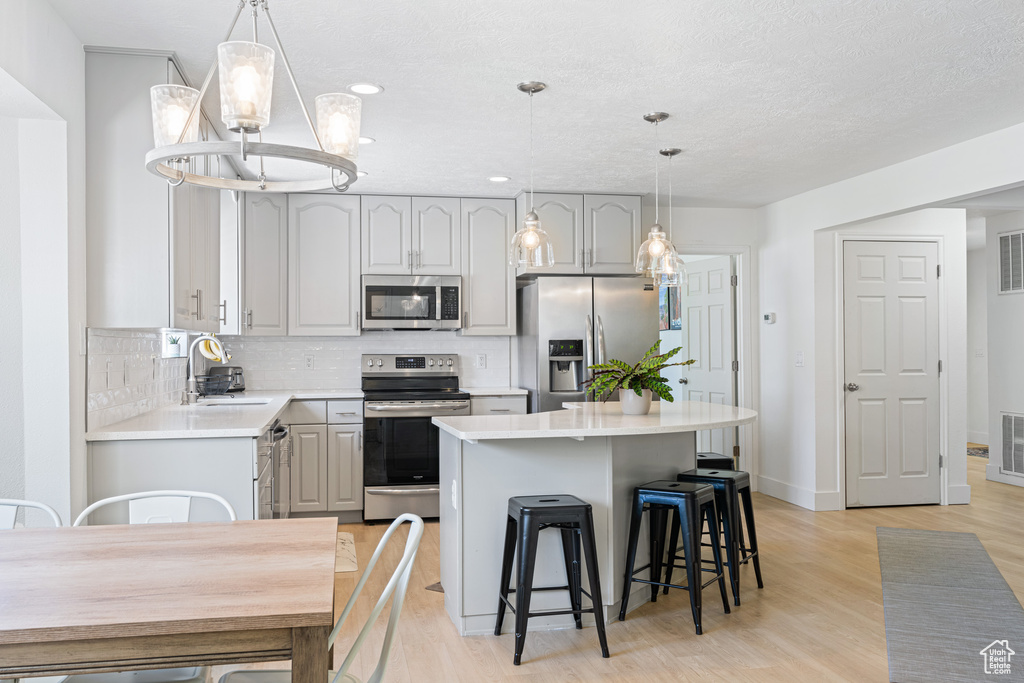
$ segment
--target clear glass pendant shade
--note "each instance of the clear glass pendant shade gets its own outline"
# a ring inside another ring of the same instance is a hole
[[[526,215],[522,227],[515,233],[510,248],[510,264],[518,267],[543,268],[552,267],[554,263],[553,250],[547,234],[541,227],[539,218],[535,212],[531,211]]]
[[[270,47],[257,43],[244,41],[222,42],[218,47],[218,64],[222,121],[232,131],[257,132],[269,123],[273,82],[275,54]]]
[[[156,148],[177,144],[190,113],[199,98],[199,91],[190,87],[168,84],[151,87],[151,103],[154,143]],[[198,141],[198,135],[200,116],[198,110],[181,141],[184,144]]]
[[[361,110],[361,99],[353,95],[342,93],[321,94],[315,98],[316,119],[318,132],[324,151],[344,157],[355,162],[358,156]]]
[[[681,263],[674,247],[667,237],[660,225],[654,223],[647,238],[642,244],[638,252],[635,265],[635,271],[655,278],[661,273],[672,272],[677,262]]]
[[[655,286],[675,286],[680,287],[685,285],[687,281],[687,274],[684,262],[681,257],[677,256],[674,260],[668,260],[665,264],[666,269],[654,275],[654,282]]]

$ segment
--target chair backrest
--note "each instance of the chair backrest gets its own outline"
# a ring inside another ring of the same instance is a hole
[[[237,517],[233,508],[228,501],[219,495],[205,492],[177,490],[159,490],[120,495],[100,500],[88,506],[78,517],[72,526],[80,526],[86,521],[89,515],[97,509],[115,503],[129,501],[129,524],[174,523],[188,522],[192,498],[203,498],[217,502],[225,509],[231,521],[235,521]]]
[[[415,557],[423,532],[423,520],[417,515],[406,513],[395,519],[383,536],[360,578],[334,628],[329,636],[328,645],[332,647],[345,621],[352,610],[361,591],[393,533],[405,522],[411,522],[403,555],[332,682],[337,683],[346,673],[355,659],[360,648],[383,609],[389,598],[393,597],[383,644],[376,668],[365,683],[378,683],[383,679],[394,635],[404,600]]]
[[[17,513],[19,508],[33,508],[41,510],[47,513],[53,521],[56,527],[62,527],[63,524],[57,512],[51,507],[45,504],[39,502],[19,499],[6,499],[0,498],[0,530],[6,530],[13,529],[16,521]]]

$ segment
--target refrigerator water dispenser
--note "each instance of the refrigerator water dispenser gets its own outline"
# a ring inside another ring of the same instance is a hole
[[[549,340],[549,354],[550,392],[580,392],[579,386],[584,377],[583,358],[583,339],[563,340]]]

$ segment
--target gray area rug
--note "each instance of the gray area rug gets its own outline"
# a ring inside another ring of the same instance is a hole
[[[881,573],[890,680],[895,683],[1024,680],[1024,610],[975,534],[967,533],[880,527],[876,529]]]

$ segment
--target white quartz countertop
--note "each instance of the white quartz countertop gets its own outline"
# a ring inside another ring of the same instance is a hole
[[[515,387],[460,387],[461,390],[466,392],[475,397],[490,396],[511,396],[528,395],[528,390]]]
[[[649,414],[638,416],[622,414],[620,404],[614,402],[566,404],[572,409],[522,415],[495,415],[436,417],[431,421],[441,429],[463,440],[520,439],[562,437],[579,438],[685,432],[748,424],[755,420],[758,414],[750,409],[699,402],[654,403]]]
[[[87,432],[86,441],[205,438],[258,437],[279,418],[292,399],[362,399],[363,393],[358,389],[345,389],[331,390],[311,389],[291,391],[247,391],[230,398],[223,396],[205,398],[216,400],[220,405],[211,405],[205,401],[189,406],[171,405],[101,428]],[[253,405],[253,400],[267,401]]]

